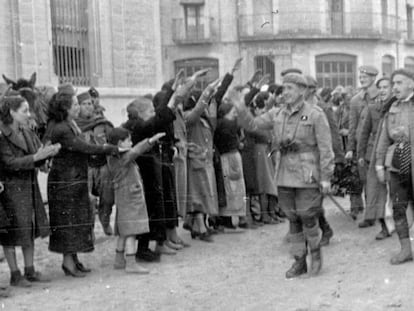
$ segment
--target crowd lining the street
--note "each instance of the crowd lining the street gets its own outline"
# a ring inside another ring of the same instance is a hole
[[[242,60],[238,59],[231,70],[222,78],[213,81],[203,90],[197,87],[199,80],[209,72],[203,69],[184,79],[182,70],[171,80],[165,83],[157,94],[137,97],[127,106],[128,120],[117,128],[104,116],[105,110],[100,104],[98,91],[93,87],[81,94],[69,83],[59,85],[57,91],[37,88],[35,74],[28,80],[20,79],[16,82],[5,77],[8,88],[3,90],[0,101],[0,157],[1,177],[0,240],[11,274],[10,285],[27,288],[34,282],[47,282],[51,280],[34,268],[34,240],[39,237],[49,237],[49,250],[62,255],[62,270],[66,276],[84,277],[93,270],[79,261],[78,254],[94,251],[94,225],[96,212],[106,235],[117,235],[113,267],[129,273],[145,274],[150,272],[141,262],[160,262],[160,255],[173,255],[190,245],[178,235],[179,216],[183,218],[183,228],[191,232],[191,237],[207,243],[215,242],[212,235],[238,228],[255,229],[259,226],[289,221],[289,231],[285,238],[290,245],[294,263],[286,273],[288,279],[308,272],[313,276],[318,275],[322,267],[321,247],[328,244],[334,233],[325,217],[322,202],[325,195],[350,194],[350,216],[356,220],[359,213],[364,213],[360,228],[372,226],[377,219],[382,226],[376,240],[388,238],[391,233],[384,219],[387,196],[391,196],[395,226],[401,245],[401,252],[391,258],[391,264],[399,264],[413,260],[406,211],[413,192],[411,146],[414,142],[413,109],[414,74],[405,69],[396,70],[391,77],[379,77],[376,67],[366,66],[359,67],[360,90],[351,87],[319,88],[314,77],[304,75],[300,69],[290,68],[282,73],[282,85],[269,83],[269,77],[258,70],[245,85],[231,85]],[[39,170],[48,174],[47,210],[40,194],[37,176]],[[20,271],[16,257],[16,247],[21,247],[24,260],[24,274]],[[113,206],[117,206],[114,228],[110,222]],[[311,259],[309,268],[305,259],[309,253]],[[156,249],[150,249],[150,241],[155,241]]]

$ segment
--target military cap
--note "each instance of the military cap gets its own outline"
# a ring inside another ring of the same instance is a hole
[[[332,92],[331,94],[332,96],[336,94],[344,94],[346,93],[345,89],[342,85],[338,85]]]
[[[380,82],[385,81],[391,81],[390,78],[391,77],[385,76],[381,77],[381,78],[377,80],[376,85],[378,88],[380,83]]]
[[[296,68],[289,68],[287,69],[286,69],[281,72],[281,76],[283,77],[288,74],[291,73],[302,74],[302,71],[300,69]]]
[[[58,86],[58,93],[60,94],[64,94],[73,96],[76,95],[77,90],[74,87],[71,83],[65,83]]]
[[[93,98],[99,98],[99,93],[92,85],[88,91],[89,95]]]
[[[414,80],[414,72],[413,72],[410,70],[405,68],[401,68],[394,71],[391,76],[391,81],[392,81],[395,75],[402,75],[407,77],[412,80]]]
[[[80,105],[83,101],[84,101],[92,99],[92,98],[89,92],[84,92],[78,95],[77,94],[77,98]]]
[[[307,87],[307,82],[304,76],[300,74],[294,73],[290,73],[283,76],[283,83],[293,83],[298,85],[301,86]]]
[[[366,65],[368,66],[362,66],[359,68],[359,72],[361,73],[365,73],[366,74],[375,76],[379,73],[377,69],[373,66],[372,66]]]
[[[317,83],[316,79],[309,75],[306,75],[305,78],[307,83],[307,87],[310,88],[316,88],[318,83]]]

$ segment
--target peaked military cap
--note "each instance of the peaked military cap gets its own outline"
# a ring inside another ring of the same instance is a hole
[[[84,101],[92,99],[92,98],[89,92],[84,92],[78,95],[77,94],[77,98],[80,105],[83,101]]]
[[[375,76],[378,75],[379,71],[373,66],[372,66],[366,65],[368,66],[362,66],[359,68],[359,72],[361,73],[365,73],[366,74]]]
[[[386,76],[385,76],[381,77],[381,78],[377,80],[376,85],[378,88],[380,83],[380,82],[385,81],[391,81],[390,77]]]
[[[296,68],[289,68],[287,69],[286,69],[281,72],[281,76],[284,77],[286,75],[291,73],[302,74],[302,71],[300,69]]]
[[[307,82],[305,78],[302,74],[294,73],[290,73],[283,76],[283,83],[293,83],[298,85],[301,86],[307,87]]]

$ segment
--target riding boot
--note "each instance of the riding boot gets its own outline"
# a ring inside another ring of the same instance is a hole
[[[315,225],[311,226],[312,222],[306,223],[303,227],[304,232],[306,240],[310,250],[311,256],[311,265],[309,273],[311,277],[312,276],[318,275],[322,267],[322,260],[320,244],[320,238],[319,225],[316,220]]]
[[[382,240],[386,238],[391,236],[386,225],[385,220],[381,218],[379,221],[381,225],[381,230],[376,236],[376,240]]]
[[[306,253],[305,255],[299,256],[294,256],[295,261],[292,266],[286,273],[285,275],[288,279],[300,276],[300,275],[308,273],[307,272],[307,268],[306,257]]]
[[[320,228],[322,231],[322,237],[320,242],[320,246],[326,246],[330,243],[330,239],[331,239],[333,235],[333,231],[326,219],[324,214],[322,213],[319,218],[319,224]]]
[[[398,265],[413,260],[411,244],[411,242],[409,238],[403,238],[405,239],[400,239],[401,249],[400,253],[391,258],[391,264],[394,265]]]

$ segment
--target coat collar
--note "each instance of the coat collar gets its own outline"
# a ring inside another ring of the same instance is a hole
[[[25,140],[26,144],[24,144],[18,136],[16,132],[8,125],[4,125],[2,122],[0,125],[0,130],[2,134],[6,137],[6,139],[19,148],[28,153],[36,152],[35,148],[34,147],[30,142],[31,142],[27,129],[23,128],[22,129],[23,136]]]

